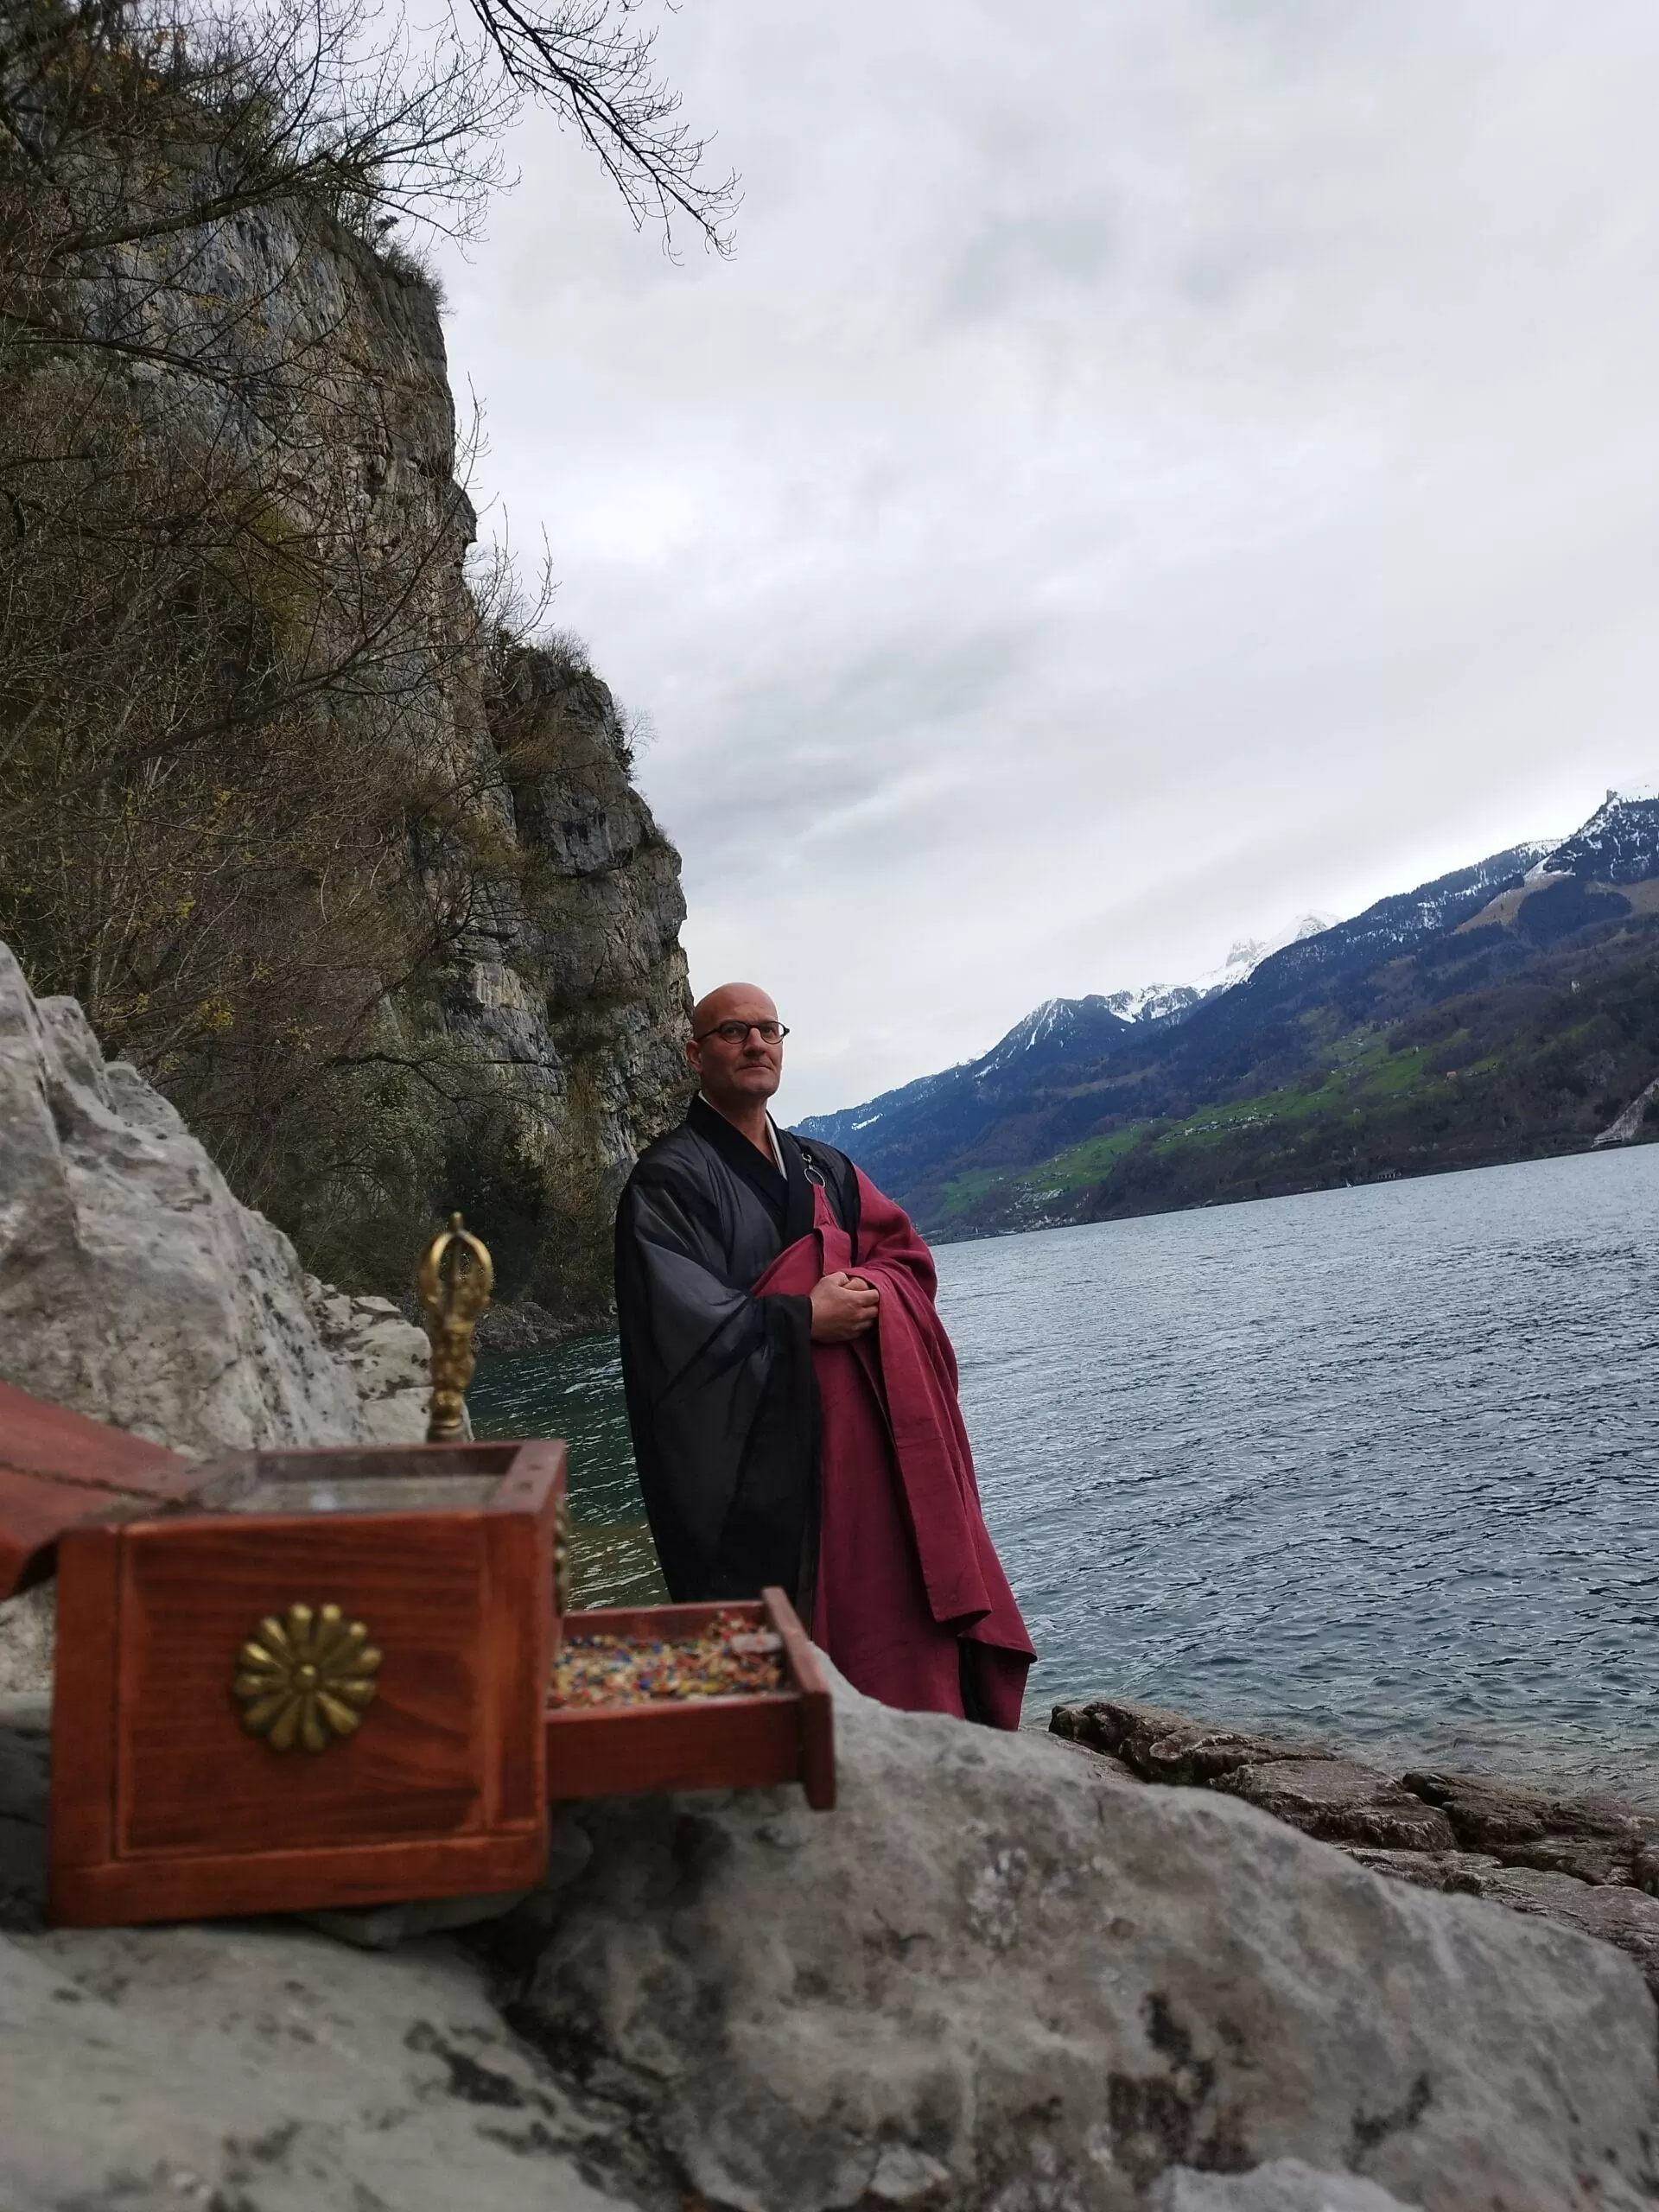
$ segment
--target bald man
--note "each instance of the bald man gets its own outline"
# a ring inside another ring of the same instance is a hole
[[[820,1644],[855,1686],[890,1704],[1015,1726],[1032,1649],[984,1524],[957,1397],[955,1358],[936,1311],[932,1260],[906,1216],[837,1150],[777,1127],[768,1106],[781,1081],[785,1028],[769,995],[753,984],[728,983],[698,1001],[686,1052],[699,1087],[683,1124],[645,1150],[624,1190],[617,1218],[616,1281],[623,1367],[638,1472],[670,1594],[678,1601],[751,1599],[769,1584],[785,1588]]]

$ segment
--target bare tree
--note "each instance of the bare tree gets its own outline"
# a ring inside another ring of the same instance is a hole
[[[575,129],[595,154],[621,194],[638,228],[652,219],[660,220],[671,247],[676,219],[688,219],[718,252],[729,251],[729,222],[736,207],[739,180],[733,171],[717,178],[707,172],[711,138],[696,136],[680,119],[681,97],[665,85],[656,69],[655,34],[635,22],[641,0],[555,0],[553,6],[531,4],[529,0],[468,0],[473,12],[511,82],[522,87]]]
[[[243,1195],[272,1213],[343,1281],[394,1277],[456,1129],[512,1128],[515,1072],[460,1038],[447,1017],[457,967],[493,938],[524,866],[483,714],[547,600],[517,593],[510,564],[462,582],[473,525],[429,290],[385,249],[385,226],[400,219],[466,232],[498,175],[499,129],[526,94],[543,99],[597,150],[637,220],[689,219],[719,245],[732,188],[699,182],[705,147],[683,131],[628,0],[486,16],[419,51],[357,1],[0,0],[0,926],[40,988],[79,996],[105,1046],[136,1058],[187,1110]]]
[[[642,0],[474,0],[419,43],[371,0],[267,0],[253,9],[226,0],[14,0],[0,16],[0,183],[11,221],[24,214],[40,274],[86,273],[87,262],[170,232],[188,233],[293,196],[321,202],[365,235],[399,216],[462,234],[474,228],[500,174],[498,139],[525,94],[575,129],[611,175],[637,226],[655,215],[671,239],[676,220],[688,220],[723,251],[738,180],[705,174],[710,143],[679,121],[681,100],[656,70],[655,33],[636,21]],[[159,176],[152,157],[163,127],[169,156]]]

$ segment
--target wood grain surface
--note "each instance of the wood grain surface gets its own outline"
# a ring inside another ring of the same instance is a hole
[[[330,1466],[359,1484],[379,1471],[404,1494],[412,1476],[440,1495],[449,1478],[467,1504],[383,1511],[199,1510],[66,1532],[60,1547],[60,1645],[54,1718],[51,1872],[53,1914],[71,1924],[315,1907],[518,1886],[539,1876],[546,1847],[544,1688],[552,1654],[552,1529],[566,1474],[563,1445],[237,1455],[231,1490],[321,1494]],[[231,1688],[240,1646],[296,1602],[363,1620],[382,1659],[359,1729],[315,1751],[280,1751],[245,1730]],[[493,1478],[487,1503],[475,1503],[480,1473]]]
[[[54,1541],[66,1529],[117,1512],[152,1510],[157,1503],[188,1497],[197,1481],[194,1463],[175,1452],[0,1382],[0,1599],[50,1572]]]

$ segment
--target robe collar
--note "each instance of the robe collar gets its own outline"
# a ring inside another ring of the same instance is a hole
[[[762,1198],[775,1220],[785,1247],[810,1231],[814,1217],[812,1194],[799,1144],[791,1133],[771,1125],[774,1147],[785,1164],[783,1172],[699,1094],[691,1100],[685,1125],[707,1142],[721,1159]]]

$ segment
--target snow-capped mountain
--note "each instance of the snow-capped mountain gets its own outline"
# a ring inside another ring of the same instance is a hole
[[[1302,916],[1274,944],[1241,940],[1218,969],[1187,985],[1046,1001],[977,1058],[912,1082],[855,1107],[801,1122],[800,1131],[848,1150],[872,1173],[897,1191],[1020,1108],[1020,1101],[1068,1073],[1097,1069],[1181,1039],[1212,1040],[1216,1049],[1277,1010],[1326,991],[1341,976],[1408,950],[1477,912],[1551,847],[1536,842],[1495,855],[1481,863],[1376,905],[1351,920],[1331,924],[1321,915]]]
[[[1530,842],[1376,904],[1344,922],[1306,916],[1277,944],[1240,942],[1217,969],[1189,983],[1046,1001],[978,1058],[802,1125],[803,1133],[842,1146],[933,1234],[958,1235],[1312,1188],[1372,1171],[1394,1175],[1589,1146],[1634,1096],[1659,1096],[1659,899],[1633,887],[1659,880],[1659,796],[1614,792],[1571,837]]]
[[[1168,987],[1154,983],[1137,989],[1047,1000],[1012,1027],[985,1055],[887,1096],[889,1099],[928,1095],[931,1087],[967,1073],[979,1081],[1019,1067],[1109,1049],[1128,1028],[1144,1028],[1184,1017],[1204,1001],[1244,982],[1272,953],[1335,926],[1332,916],[1306,915],[1270,940],[1236,941],[1224,963],[1187,984]],[[880,1118],[885,1101],[879,1099],[853,1112],[864,1117],[849,1126],[867,1129]],[[801,1126],[829,1138],[828,1122],[842,1116],[823,1116]]]
[[[1659,874],[1659,792],[1649,788],[1624,792],[1609,789],[1603,804],[1577,832],[1551,847],[1535,872],[1539,878],[1567,874],[1614,886],[1643,880]]]
[[[1167,987],[1156,983],[1108,995],[1103,1003],[1122,1020],[1135,1022],[1160,1020],[1188,1012],[1210,997],[1244,982],[1264,960],[1287,945],[1319,934],[1337,925],[1338,917],[1312,913],[1303,916],[1271,939],[1245,939],[1234,942],[1224,963],[1185,984]]]

